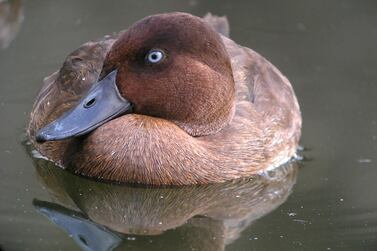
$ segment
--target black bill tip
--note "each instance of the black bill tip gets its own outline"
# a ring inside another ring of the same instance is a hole
[[[120,95],[119,91],[116,85],[116,70],[107,75],[106,77],[94,85],[85,96],[80,100],[76,106],[62,115],[54,121],[42,128],[38,131],[35,138],[36,142],[41,143],[48,141],[55,141],[84,135],[94,130],[108,121],[124,114],[132,112],[132,104]]]
[[[49,140],[50,136],[49,138],[49,135],[48,135],[43,132],[38,132],[35,138],[36,142],[41,143],[43,143]]]

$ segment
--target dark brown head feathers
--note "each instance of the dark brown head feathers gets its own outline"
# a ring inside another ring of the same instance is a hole
[[[229,123],[233,115],[234,97],[234,83],[229,56],[219,34],[200,18],[184,13],[173,13],[150,16],[136,23],[120,36],[109,52],[104,63],[104,69],[118,69],[117,83],[120,93],[134,104],[136,113],[163,118],[172,121],[192,136],[201,136],[216,133]],[[165,58],[157,64],[151,64],[145,61],[150,50],[161,50]]]

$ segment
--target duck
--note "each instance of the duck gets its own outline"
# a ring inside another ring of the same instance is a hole
[[[226,17],[219,17],[209,14],[202,18],[186,13],[174,12],[151,15],[138,21],[125,30],[118,33],[85,43],[68,56],[59,70],[46,78],[33,106],[27,131],[31,142],[38,153],[63,168],[79,175],[101,181],[154,185],[190,185],[216,183],[247,177],[273,169],[289,161],[295,156],[301,133],[302,118],[299,105],[291,83],[278,69],[262,56],[251,49],[239,45],[229,38],[229,24]]]

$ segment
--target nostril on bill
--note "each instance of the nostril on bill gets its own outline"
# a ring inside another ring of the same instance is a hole
[[[96,100],[97,99],[93,98],[91,99],[84,104],[84,108],[89,108],[94,105],[94,104]]]

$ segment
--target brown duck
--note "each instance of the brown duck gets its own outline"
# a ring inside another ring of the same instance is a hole
[[[247,176],[276,167],[290,160],[295,154],[301,132],[301,118],[299,106],[290,83],[270,62],[252,50],[238,45],[227,37],[228,24],[226,19],[208,15],[204,19],[184,13],[169,13],[150,16],[139,21],[124,32],[85,44],[68,56],[61,69],[44,80],[45,84],[37,97],[31,115],[28,133],[37,150],[43,155],[61,166],[81,175],[103,180],[160,185],[179,185],[213,183]]]

